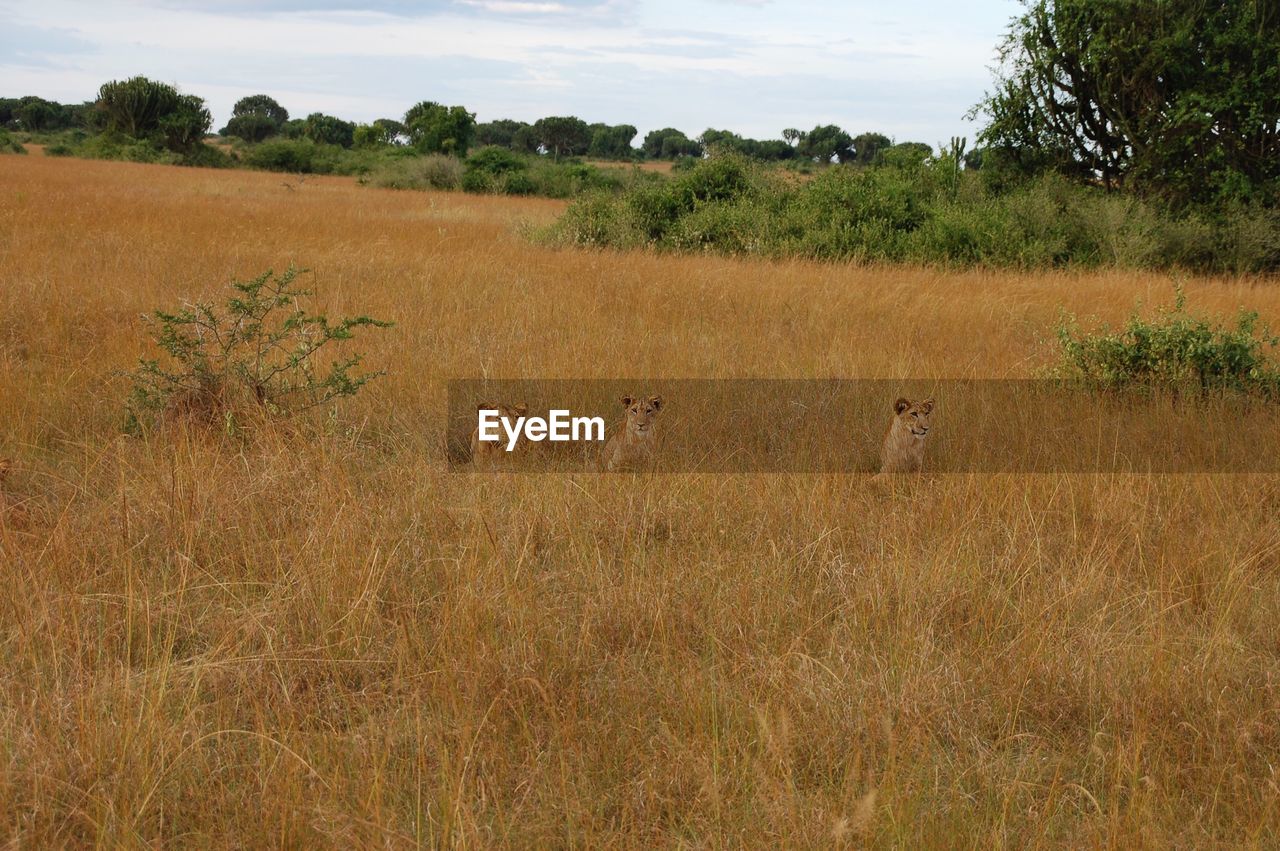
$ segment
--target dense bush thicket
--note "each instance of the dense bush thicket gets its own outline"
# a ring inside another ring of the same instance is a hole
[[[24,146],[16,140],[11,137],[7,132],[0,130],[0,154],[25,154],[27,152]]]
[[[1064,320],[1058,330],[1060,359],[1051,372],[1055,376],[1084,382],[1093,389],[1114,390],[1141,387],[1185,388],[1194,392],[1233,391],[1280,400],[1280,366],[1268,354],[1280,345],[1280,338],[1260,326],[1257,312],[1241,310],[1232,325],[1216,324],[1205,318],[1194,316],[1187,311],[1185,295],[1179,288],[1173,309],[1160,310],[1152,320],[1133,315],[1124,327],[1116,331],[1106,328],[1090,333],[1082,332],[1074,316]]]
[[[619,194],[595,193],[577,200],[545,236],[555,243],[619,248],[652,247],[657,249],[857,261],[897,261],[1032,268],[1109,265],[1149,268],[1181,267],[1207,271],[1247,272],[1280,269],[1280,216],[1265,207],[1240,204],[1220,211],[1190,211],[1174,216],[1155,203],[1047,175],[1012,186],[995,186],[983,173],[958,169],[954,156],[900,160],[867,169],[826,168],[807,181],[791,180],[746,158],[730,154],[704,160],[666,182],[637,185]]]
[[[556,160],[544,156],[514,153],[510,150],[492,146],[479,149],[464,160],[442,155],[388,159],[384,160],[363,179],[367,183],[381,188],[453,190],[490,194],[531,195],[554,198],[570,198],[592,191],[616,192],[637,184],[661,182],[663,178],[650,172],[621,168],[603,168],[572,158]]]

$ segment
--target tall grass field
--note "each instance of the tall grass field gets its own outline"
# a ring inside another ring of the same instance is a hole
[[[460,472],[445,451],[449,379],[633,379],[635,392],[678,378],[1022,379],[1040,376],[1056,356],[1054,330],[1064,314],[1110,326],[1172,299],[1174,279],[1158,272],[964,270],[556,247],[536,238],[567,209],[559,200],[362,188],[353,179],[32,157],[0,163],[0,458],[10,463],[0,497],[0,838],[16,847],[905,848],[1276,848],[1280,843],[1280,480],[1276,474],[925,473],[883,488],[865,474]],[[131,368],[154,352],[143,314],[225,296],[229,282],[301,266],[320,310],[396,322],[355,342],[368,369],[387,372],[332,410],[234,427],[174,419],[131,436],[122,430]],[[1211,317],[1251,310],[1280,325],[1280,288],[1272,277],[1181,277],[1188,302]],[[748,423],[778,415],[767,406],[741,406]],[[940,404],[934,429],[963,429]]]

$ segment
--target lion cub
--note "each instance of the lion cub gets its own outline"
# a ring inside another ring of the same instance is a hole
[[[470,443],[472,463],[479,465],[504,457],[507,453],[505,435],[500,441],[480,441],[479,436],[479,424],[472,432]],[[501,418],[509,420],[515,426],[515,421],[527,413],[529,407],[523,402],[511,405],[505,403],[479,402],[476,407],[477,413],[482,410],[497,410]],[[521,438],[513,451],[520,451],[524,442]]]
[[[930,428],[930,416],[934,406],[933,398],[918,402],[899,397],[894,404],[895,415],[891,422],[882,445],[880,474],[920,472],[923,465],[925,440]]]
[[[621,400],[625,410],[625,416],[621,429],[608,439],[600,455],[599,469],[611,472],[642,468],[652,462],[655,439],[655,422],[663,407],[663,399],[656,395],[643,398],[626,395]]]

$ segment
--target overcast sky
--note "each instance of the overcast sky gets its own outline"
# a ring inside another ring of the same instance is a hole
[[[99,0],[95,2],[0,0],[0,96],[34,94],[64,102],[91,100],[101,82],[140,74],[163,80],[206,99],[220,128],[238,97],[260,92],[272,95],[297,118],[318,110],[359,121],[398,116],[419,99],[464,105],[483,121],[506,117],[530,121],[546,115],[575,114],[591,122],[630,123],[645,131],[670,125],[695,135],[710,126],[760,138],[777,138],[783,128],[835,123],[852,132],[879,130],[901,141],[940,142],[976,131],[962,116],[989,85],[996,43],[1019,6],[1014,0],[891,2],[884,0],[454,0],[354,2],[350,0]]]

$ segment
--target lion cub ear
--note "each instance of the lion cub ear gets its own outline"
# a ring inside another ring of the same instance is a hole
[[[928,398],[922,402],[920,407],[926,414],[931,412],[935,404],[933,398]]]
[[[526,403],[522,401],[513,407],[513,411],[519,416],[523,416],[528,412],[528,407]]]
[[[477,411],[486,410],[496,410],[499,408],[495,403],[487,401],[481,401],[477,403]]]
[[[621,397],[621,402],[624,407],[629,407],[637,400],[630,395],[625,395]]]
[[[911,404],[909,400],[904,397],[899,397],[894,404],[894,409],[896,414],[900,414],[909,408]]]
[[[654,409],[660,411],[663,405],[662,396],[655,395],[650,397],[648,401],[652,405]]]

